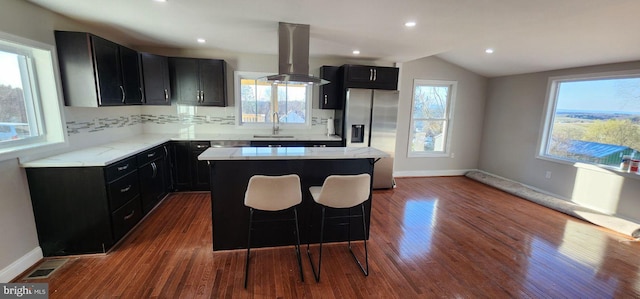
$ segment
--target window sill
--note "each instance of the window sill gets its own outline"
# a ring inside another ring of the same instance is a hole
[[[636,173],[624,171],[621,170],[617,167],[605,165],[593,164],[586,163],[560,159],[544,156],[539,156],[539,155],[535,158],[548,161],[567,165],[572,166],[576,168],[586,169],[594,171],[622,176],[628,178],[640,180],[640,173],[636,172]]]
[[[423,152],[411,152],[406,156],[409,158],[451,158],[451,155],[448,153],[441,153],[433,152],[435,153]]]

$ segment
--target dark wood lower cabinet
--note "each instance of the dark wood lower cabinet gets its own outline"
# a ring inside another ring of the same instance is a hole
[[[174,187],[176,191],[206,191],[210,190],[209,173],[208,165],[206,161],[200,161],[196,158],[210,146],[210,141],[175,141],[171,143],[171,158],[173,169],[173,175]]]
[[[26,170],[39,240],[44,256],[59,256],[77,254],[105,253],[132,229],[167,193],[165,176],[169,176],[165,157],[167,152],[163,145],[134,156],[126,158],[104,167],[74,167],[28,168]]]
[[[221,250],[246,248],[247,242],[249,209],[244,205],[244,194],[250,177],[257,174],[270,175],[295,174],[300,175],[303,200],[298,209],[301,242],[319,243],[320,226],[320,208],[313,200],[308,190],[310,186],[321,186],[328,175],[335,174],[355,174],[366,173],[373,174],[373,159],[338,159],[336,160],[256,160],[211,161],[211,183],[213,242],[213,250]],[[349,232],[344,224],[349,222],[349,215],[361,215],[360,207],[338,210],[327,209],[327,215],[332,219],[326,223],[324,242],[346,241],[350,232],[352,240],[361,240],[369,237],[363,235],[361,217],[351,217],[351,231]],[[283,233],[282,229],[272,229],[271,225],[260,227],[252,237],[252,247],[261,247],[287,245],[295,244],[293,234]],[[261,220],[276,220],[291,219],[293,215],[289,212],[266,212],[255,215]],[[367,226],[369,225],[371,206],[371,197],[365,203],[365,215]],[[283,231],[293,231],[291,224],[282,221],[283,226],[288,225],[291,229]]]

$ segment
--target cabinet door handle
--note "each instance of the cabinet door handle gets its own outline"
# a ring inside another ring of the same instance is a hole
[[[374,69],[374,72],[373,81],[376,81],[377,79],[377,69]]]
[[[122,98],[121,102],[124,103],[125,103],[125,99],[126,97],[125,92],[123,86],[119,86],[119,87],[121,91]]]
[[[204,91],[201,91],[201,97],[200,98],[201,102],[204,102]]]
[[[168,94],[168,90],[166,89],[164,89],[164,92],[165,102],[167,102],[169,98]]]
[[[324,95],[324,104],[326,105],[328,102],[328,96],[326,95]]]
[[[135,209],[131,211],[131,213],[123,217],[124,220],[128,220],[133,217],[135,213]]]
[[[147,154],[147,157],[150,158],[155,156],[156,154],[156,152],[151,153]]]
[[[117,167],[117,170],[120,171],[126,170],[129,166],[129,164],[126,164],[126,165],[119,167]]]
[[[314,144],[313,147],[326,147],[326,145],[324,144]]]
[[[128,185],[126,188],[120,189],[120,192],[123,193],[127,192],[131,189],[132,185]]]
[[[200,102],[200,92],[201,91],[197,90],[197,96],[196,94],[197,102]]]
[[[280,147],[283,145],[277,144],[269,144],[268,147]]]
[[[168,149],[166,145],[164,145],[163,148],[165,152],[165,156],[164,158],[165,160],[168,159],[169,153],[168,154]]]
[[[156,178],[157,174],[157,167],[155,163],[156,162],[152,162],[151,164],[153,171],[153,173],[152,178]]]
[[[139,90],[141,97],[141,103],[145,103],[145,99],[144,94],[142,90],[142,87],[140,87]]]
[[[196,148],[200,149],[209,147],[205,145],[196,145]]]
[[[373,81],[373,69],[370,69],[370,81]]]

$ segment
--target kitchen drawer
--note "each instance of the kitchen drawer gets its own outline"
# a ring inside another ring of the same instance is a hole
[[[210,147],[210,141],[191,141],[190,144],[192,150],[197,151],[203,151]]]
[[[132,171],[137,169],[136,157],[131,157],[115,163],[110,165],[105,168],[105,174],[107,182],[113,181],[114,180]]]
[[[146,151],[141,153],[137,155],[137,164],[141,166],[159,158],[162,158],[166,154],[164,146],[160,146]]]
[[[114,212],[112,214],[112,224],[114,239],[118,240],[123,236],[139,222],[142,218],[142,211],[140,199],[139,197],[135,197],[128,202],[123,206]]]
[[[108,184],[107,189],[108,187],[110,206],[110,210],[114,211],[120,207],[125,203],[135,197],[139,195],[139,184],[138,173],[135,169],[134,171],[123,177],[119,179]]]

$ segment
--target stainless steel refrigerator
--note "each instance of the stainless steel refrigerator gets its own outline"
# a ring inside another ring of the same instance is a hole
[[[391,157],[382,159],[374,164],[373,189],[394,188],[395,184],[393,177],[393,167],[396,138],[396,129],[398,105],[398,91],[348,88],[346,92],[346,98],[344,110],[344,118],[340,120],[343,136],[348,147],[373,147],[388,153]]]

